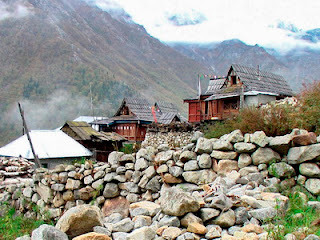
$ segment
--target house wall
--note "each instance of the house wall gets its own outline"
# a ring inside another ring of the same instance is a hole
[[[135,123],[117,123],[119,124],[115,124],[112,128],[112,132],[113,131],[121,135],[129,140],[136,141],[143,141],[145,138],[146,131],[146,127],[142,126],[141,124]]]
[[[260,104],[264,104],[269,102],[274,101],[276,100],[276,96],[265,95],[259,94],[260,95],[252,96],[245,96],[245,102],[244,100],[245,106],[256,106]]]

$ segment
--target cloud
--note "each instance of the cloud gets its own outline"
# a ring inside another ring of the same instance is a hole
[[[191,25],[195,25],[200,24],[207,20],[207,19],[204,15],[197,11],[193,9],[189,12],[186,12],[173,14],[169,15],[168,13],[168,21],[172,23],[173,25],[178,26]]]
[[[10,5],[3,2],[0,2],[0,21],[9,18],[22,18],[27,16],[32,13],[31,9],[28,7],[19,2],[18,2],[14,4],[10,4]]]

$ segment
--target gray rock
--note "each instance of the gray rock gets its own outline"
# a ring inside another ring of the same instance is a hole
[[[314,159],[320,156],[320,144],[313,144],[313,145],[298,147],[294,147],[289,149],[288,156],[288,163],[291,164],[297,164],[302,163],[306,161]]]
[[[199,202],[192,196],[190,194],[183,191],[179,188],[175,187],[171,187],[173,188],[165,189],[162,193],[162,194],[160,198],[160,204],[162,211],[166,214],[176,216],[182,216],[187,213],[190,212],[195,212],[199,210],[200,208]]]
[[[147,226],[140,228],[133,231],[132,233],[128,234],[126,240],[131,240],[154,239],[156,235],[156,233],[152,227],[148,227]]]
[[[118,222],[113,224],[113,232],[123,232],[127,233],[134,229],[134,223],[132,222],[130,218],[126,218]]]
[[[106,198],[111,198],[119,196],[120,192],[117,184],[115,183],[107,183],[105,186],[103,193],[103,196]]]
[[[208,225],[207,228],[209,229],[205,236],[206,239],[217,239],[221,237],[222,229],[219,225]]]
[[[171,166],[173,167],[169,167],[169,172],[172,176],[176,177],[180,177],[182,175],[183,171],[184,170],[180,167],[176,166]]]
[[[44,224],[32,231],[31,239],[34,240],[68,240],[68,236],[63,232],[56,228],[50,225]]]
[[[28,197],[26,198],[31,198],[33,193],[33,191],[31,187],[27,187],[23,189],[23,196]]]
[[[115,232],[117,233],[112,233],[112,239],[115,240],[127,240],[128,233],[122,232]]]
[[[262,131],[256,131],[256,132],[252,134],[250,138],[252,143],[254,143],[263,148],[264,147],[269,143],[269,140],[265,133]]]
[[[157,149],[159,152],[162,151],[168,151],[170,148],[168,144],[160,144]]]
[[[228,141],[222,140],[218,140],[214,142],[213,142],[212,146],[212,150],[226,151],[230,151],[233,150],[233,145]]]
[[[308,235],[305,239],[304,237],[304,240],[320,240],[320,237],[314,234],[312,234]]]
[[[61,218],[57,221],[56,227],[61,231],[66,233],[69,237],[73,237],[89,232],[93,231],[93,226],[102,226],[102,215],[100,210],[98,207],[85,204],[71,208],[63,214]]]
[[[104,181],[107,182],[112,182],[110,181],[114,180],[114,178],[115,178],[117,174],[114,172],[110,172],[112,173],[107,173],[104,178]]]
[[[87,175],[89,176],[84,177],[84,184],[88,185],[92,183],[93,181],[93,177],[91,175]]]
[[[201,137],[197,140],[196,149],[195,147],[195,152],[200,153],[198,154],[207,153],[211,153],[212,149],[212,141],[211,141],[208,139]]]
[[[274,163],[269,166],[268,171],[270,175],[280,178],[285,177],[290,178],[296,175],[294,168],[290,165],[284,162],[279,162],[281,163]]]
[[[114,151],[110,153],[108,157],[108,162],[111,166],[118,165],[121,157],[122,156],[125,154],[122,152],[118,152]]]
[[[189,232],[187,232],[177,237],[176,240],[197,240],[198,238],[199,237],[194,234]]]
[[[66,188],[68,190],[72,190],[79,189],[81,185],[81,181],[80,180],[76,180],[69,178],[68,179],[66,185],[65,189]]]
[[[246,176],[250,173],[259,173],[259,170],[257,166],[247,166],[249,167],[245,167],[239,170],[240,176],[243,177],[241,176]]]
[[[155,160],[158,164],[162,164],[167,162],[168,160],[173,159],[173,152],[175,151],[171,150],[167,150],[169,151],[161,152],[157,153],[156,158],[155,156]]]
[[[133,163],[135,160],[135,159],[132,154],[125,154],[121,156],[119,161],[123,163],[124,162],[129,162]]]
[[[239,130],[235,130],[231,132],[231,133],[223,135],[224,136],[220,137],[220,140],[224,140],[232,143],[241,142],[245,139],[244,138],[242,132]]]
[[[149,166],[144,172],[144,176],[145,176],[149,179],[155,176],[156,175],[156,171],[154,166]]]
[[[179,218],[175,216],[171,216],[165,215],[159,222],[159,227],[164,226],[180,227],[180,222]]]
[[[300,174],[305,175],[303,176],[318,178],[320,177],[320,170],[319,166],[315,163],[303,163],[299,165],[299,170]]]
[[[191,140],[192,143],[196,143],[199,138],[202,137],[203,137],[204,134],[202,132],[198,131],[194,132],[192,137]]]
[[[46,186],[41,183],[39,183],[36,187],[36,191],[40,196],[42,200],[46,203],[50,203],[48,202],[52,201],[53,197],[53,193],[51,189],[47,186]]]
[[[24,235],[24,236],[16,238],[15,240],[31,240],[31,237],[28,235]]]
[[[245,207],[239,207],[234,210],[236,218],[236,224],[238,225],[242,225],[246,222],[247,222],[249,218],[248,211]]]
[[[94,180],[96,180],[104,177],[105,175],[105,171],[100,171],[102,170],[98,171],[94,174]]]
[[[160,176],[156,176],[154,177],[147,183],[146,188],[147,190],[151,190],[152,192],[156,192],[160,191],[161,186],[160,182],[161,178]]]
[[[118,168],[117,166],[116,172],[118,175],[125,174],[125,173],[127,169],[123,166],[119,166]]]
[[[199,168],[199,166],[197,160],[191,160],[189,161],[184,164],[184,171],[191,171],[198,170]]]
[[[234,211],[230,209],[229,211],[223,212],[214,220],[213,221],[214,224],[218,225],[223,228],[227,228],[233,226],[235,224],[235,220],[236,220]]]
[[[243,168],[248,166],[252,164],[252,159],[249,154],[245,153],[241,153],[239,156],[238,161],[238,166],[239,168]]]
[[[310,192],[313,194],[318,195],[320,195],[320,179],[316,178],[310,178],[306,181],[305,186],[305,188]]]
[[[179,158],[180,161],[185,162],[189,161],[190,160],[196,159],[196,155],[197,156],[195,152],[189,151],[186,151],[182,152]]]
[[[209,169],[207,170],[192,171],[184,172],[182,175],[186,182],[188,182],[200,185],[203,184],[205,184],[213,182],[217,176],[217,175],[213,170]]]
[[[218,162],[217,169],[214,170],[216,170],[218,174],[225,174],[229,173],[234,170],[237,171],[238,171],[238,162],[234,160],[221,160]]]
[[[255,218],[261,221],[265,221],[265,220],[274,218],[277,214],[277,212],[275,208],[271,207],[266,207],[268,208],[264,208],[252,210],[248,211],[248,215],[251,217]]]
[[[180,222],[183,227],[187,228],[189,224],[194,223],[196,223],[203,224],[203,223],[202,219],[196,216],[192,213],[187,213],[181,220]]]
[[[168,166],[165,164],[163,164],[159,166],[156,171],[158,174],[165,173],[167,173],[169,170]]]
[[[212,208],[201,208],[199,212],[200,212],[200,216],[203,221],[205,222],[219,215],[220,213],[220,211],[216,209]]]
[[[229,159],[231,160],[236,159],[237,155],[237,152],[231,152],[233,151],[229,152],[219,151],[213,150],[210,156],[216,159]]]
[[[232,206],[233,204],[231,200],[224,194],[222,193],[217,196],[213,197],[210,204],[210,207],[222,210],[223,211],[229,210]]]
[[[93,226],[93,231],[97,233],[104,234],[110,236],[111,236],[111,231],[107,228],[100,226],[95,226],[94,228]]]
[[[156,150],[152,147],[148,147],[146,148],[142,148],[138,151],[136,155],[136,159],[143,158],[149,161],[153,161],[154,159],[155,154],[156,156]]]
[[[146,160],[143,158],[138,158],[135,164],[135,169],[136,171],[140,171],[146,169],[149,165],[147,161],[148,160]]]
[[[201,154],[198,159],[198,161],[199,167],[203,169],[207,169],[212,167],[212,160],[209,154],[205,153],[203,154]]]
[[[133,219],[134,223],[134,229],[140,228],[146,226],[150,226],[152,224],[152,220],[150,216],[143,216],[139,215],[141,216],[137,216]]]
[[[289,150],[293,135],[288,134],[283,136],[278,136],[271,138],[270,142],[269,143],[270,148],[271,148],[277,152],[282,154],[283,155],[287,155],[288,151]]]
[[[272,148],[258,148],[252,155],[253,164],[256,165],[263,164],[263,163],[267,164],[273,161],[277,161],[281,160],[281,158],[279,154],[271,149]]]
[[[251,143],[250,143],[238,142],[240,143],[235,143],[234,146],[235,151],[239,153],[249,153],[253,152],[256,148],[256,145],[255,145]]]
[[[100,189],[104,188],[103,187],[104,179],[100,179],[92,183],[92,187],[97,190]]]

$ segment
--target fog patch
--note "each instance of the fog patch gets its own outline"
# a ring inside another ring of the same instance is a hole
[[[17,3],[11,4],[7,4],[3,2],[0,2],[0,21],[3,20],[10,18],[22,18],[26,17],[31,14],[32,14],[32,11],[30,7],[24,5],[20,2],[18,1]]]

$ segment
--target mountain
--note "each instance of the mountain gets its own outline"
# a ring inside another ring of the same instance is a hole
[[[250,46],[241,41],[236,39],[232,39],[217,43],[205,44],[172,43],[169,45],[181,53],[189,57],[211,69],[211,74],[223,76],[226,75],[231,64],[239,64],[252,67],[258,67],[262,70],[273,72],[281,75],[285,77],[294,91],[299,92],[303,85],[313,82],[315,80],[320,80],[320,73],[318,70],[318,64],[320,61],[320,50],[316,48],[304,47],[298,47],[284,53],[280,53],[276,50],[270,48],[266,49],[258,45]],[[317,35],[317,30],[312,33]]]
[[[16,102],[21,100],[26,109],[26,116],[30,123],[30,128],[44,128],[57,127],[68,119],[74,118],[78,115],[91,113],[90,106],[90,95],[93,101],[95,114],[109,116],[115,111],[124,96],[142,95],[150,100],[163,100],[175,103],[185,113],[187,108],[183,104],[182,99],[196,94],[196,77],[199,72],[208,72],[208,69],[197,62],[183,55],[149,35],[143,27],[132,22],[128,16],[111,15],[88,2],[77,0],[4,0],[0,8],[0,64],[0,109],[3,114],[0,115],[0,145],[19,135],[20,121],[16,109]]]

